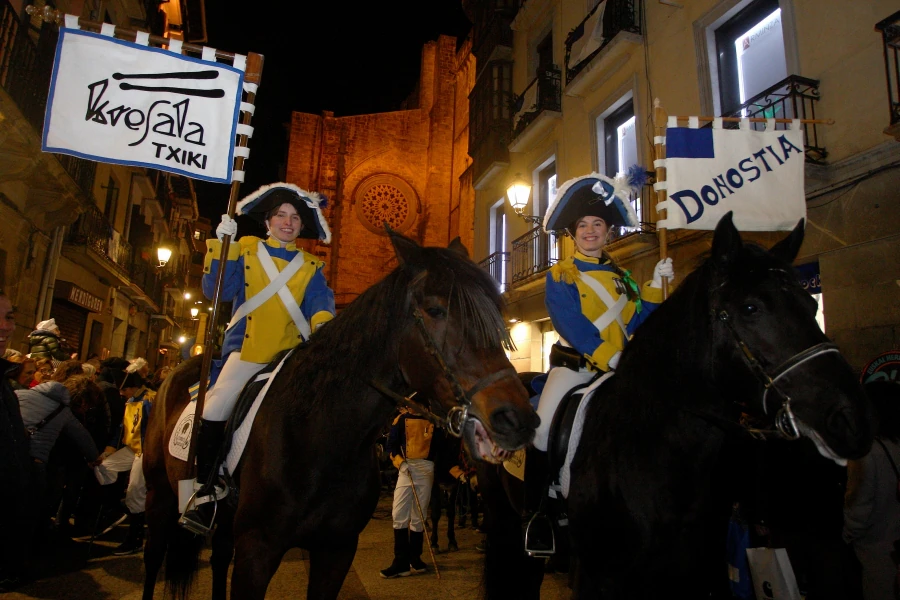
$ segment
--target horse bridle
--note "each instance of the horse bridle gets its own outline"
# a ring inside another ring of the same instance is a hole
[[[438,346],[426,327],[423,315],[417,306],[413,305],[411,313],[428,352],[438,363],[453,393],[457,406],[450,408],[445,416],[441,416],[432,410],[430,400],[427,406],[412,401],[417,392],[404,396],[391,390],[378,381],[369,382],[376,390],[395,401],[398,405],[406,407],[413,413],[426,418],[439,426],[443,426],[454,437],[461,438],[466,421],[469,419],[469,411],[472,405],[472,399],[477,393],[509,375],[515,376],[516,372],[512,367],[500,370],[480,379],[468,391],[464,390],[455,374],[448,364]]]
[[[767,372],[736,330],[727,311],[723,309],[713,309],[714,317],[725,325],[730,332],[745,361],[753,374],[764,387],[762,402],[763,412],[767,417],[769,413],[767,403],[768,394],[771,389],[781,400],[781,405],[774,418],[774,423],[778,433],[788,440],[795,440],[800,438],[800,433],[797,427],[796,419],[791,408],[791,397],[777,385],[777,380],[802,364],[820,355],[833,352],[839,352],[837,345],[829,342],[816,344],[795,354],[780,365],[771,374]],[[752,433],[768,433],[764,431],[748,429]]]

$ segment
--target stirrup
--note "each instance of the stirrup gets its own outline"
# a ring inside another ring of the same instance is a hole
[[[545,514],[538,512],[533,514],[526,525],[525,534],[525,552],[529,557],[544,558],[550,557],[556,553],[555,535],[552,523],[549,517]],[[545,547],[535,547],[533,544],[538,541],[531,537],[533,524],[537,528],[546,527],[550,535],[550,545],[549,549]]]
[[[184,511],[177,521],[179,525],[190,532],[202,536],[208,536],[213,529],[217,513],[218,504],[218,500],[227,496],[228,491],[227,488],[220,494],[214,487],[214,493],[206,496],[198,496],[199,490],[194,492],[188,501]],[[189,513],[198,511],[198,507],[209,502],[213,502],[213,511],[209,526],[207,526],[202,522],[187,518]]]

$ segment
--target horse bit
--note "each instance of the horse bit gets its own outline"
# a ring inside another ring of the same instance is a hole
[[[455,437],[460,438],[463,434],[463,429],[468,419],[473,397],[479,392],[511,374],[516,374],[515,369],[511,367],[497,371],[479,380],[467,392],[463,389],[453,371],[449,366],[433,338],[427,329],[421,312],[417,306],[413,306],[412,315],[428,352],[438,363],[453,392],[457,405],[449,409],[446,416],[442,417],[431,409],[431,401],[426,407],[412,401],[417,392],[413,392],[407,396],[403,396],[391,390],[376,380],[370,383],[376,390],[395,401],[398,405],[406,407],[413,413],[424,417],[439,426],[445,426],[446,430]]]
[[[754,376],[764,385],[762,404],[764,414],[768,417],[767,396],[771,389],[782,399],[782,403],[774,418],[774,422],[778,433],[788,440],[796,440],[800,438],[800,433],[797,427],[796,419],[790,405],[791,401],[790,396],[780,389],[776,381],[805,362],[825,353],[839,352],[837,345],[829,342],[817,344],[799,352],[782,363],[771,375],[764,369],[759,361],[742,339],[734,327],[727,311],[713,309],[714,317],[720,321],[728,328]],[[767,433],[760,430],[747,429],[752,433]]]

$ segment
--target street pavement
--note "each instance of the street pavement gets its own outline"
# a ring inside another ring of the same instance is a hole
[[[338,600],[376,600],[481,599],[483,555],[474,548],[483,536],[471,527],[456,530],[459,552],[446,552],[446,518],[442,519],[439,529],[439,541],[444,552],[435,555],[441,579],[436,578],[427,547],[422,557],[429,565],[429,573],[387,580],[380,577],[379,570],[390,565],[393,553],[393,539],[391,519],[391,495],[387,491],[381,496],[375,515],[362,534],[353,566],[344,583]],[[121,526],[89,546],[87,542],[56,540],[44,546],[37,566],[39,579],[8,594],[0,594],[4,600],[38,599],[67,600],[140,600],[143,578],[142,554],[120,557],[112,555],[113,550],[124,538],[126,527]],[[309,563],[305,552],[295,548],[287,554],[271,583],[266,597],[273,599],[304,599]],[[570,597],[566,575],[546,574],[541,594],[542,600],[559,600]],[[208,562],[210,553],[208,548],[201,553],[201,567],[191,598],[208,599],[211,592],[211,573]],[[163,585],[158,581],[155,598],[163,598]]]

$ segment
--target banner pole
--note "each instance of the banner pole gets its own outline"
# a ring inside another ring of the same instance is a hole
[[[654,125],[655,135],[654,142],[656,183],[664,182],[666,178],[666,169],[659,161],[666,159],[666,151],[665,144],[661,141],[665,139],[668,116],[666,112],[662,107],[659,98],[654,98]],[[659,244],[659,259],[662,260],[668,257],[667,238],[667,229],[658,227],[657,232]],[[667,191],[663,189],[656,189],[657,204],[663,202],[667,199]],[[662,291],[664,301],[668,296],[668,279],[664,277],[662,281]],[[663,209],[657,213],[657,221],[667,218],[667,210]]]
[[[232,237],[227,235],[222,238],[215,288],[211,300],[212,304],[207,325],[205,349],[203,353],[198,393],[195,407],[194,418],[187,461],[190,472],[195,473],[196,440],[200,429],[196,425],[202,416],[206,393],[206,384],[209,378],[212,356],[212,348],[217,326],[221,292],[224,285],[227,258]],[[262,54],[248,53],[244,78],[245,82],[258,86],[261,80],[264,58]],[[241,182],[234,179],[231,184],[227,213],[230,218],[234,218],[239,195]],[[234,157],[234,170],[243,171],[245,159],[239,155]],[[241,112],[240,124],[249,125],[252,117],[249,112]],[[239,134],[236,146],[248,146],[248,136]],[[247,91],[246,103],[255,104],[255,89]]]

